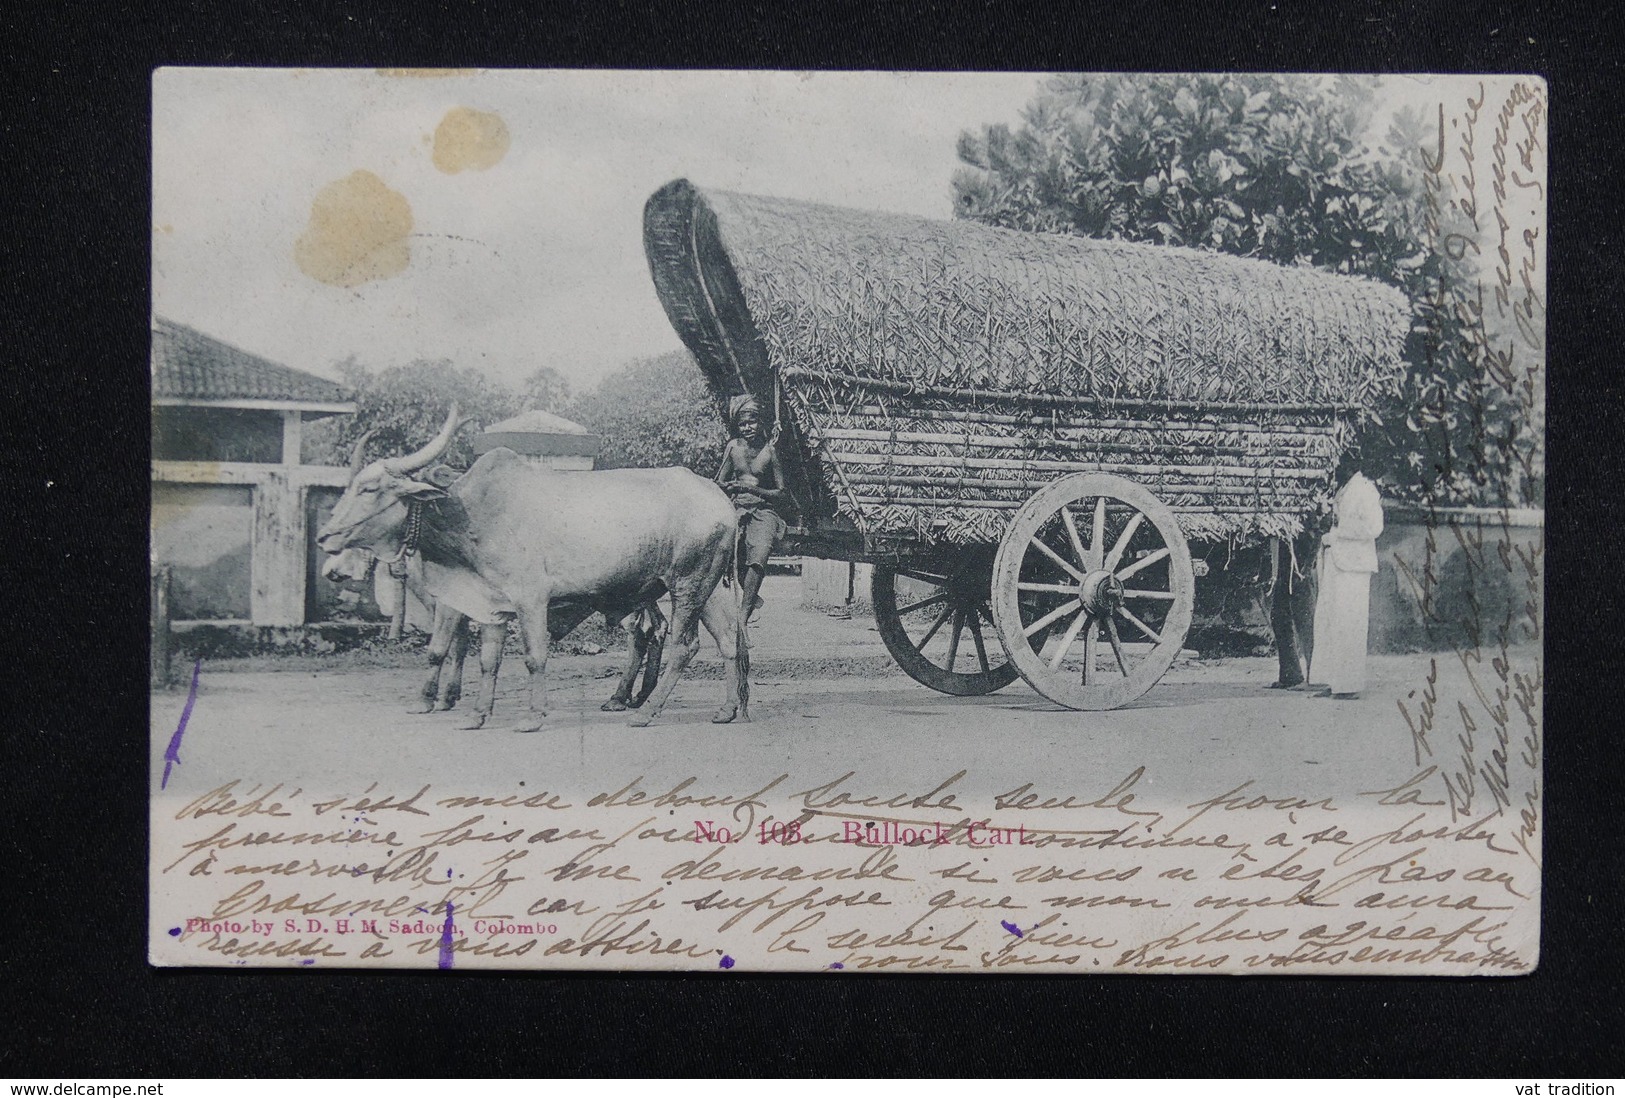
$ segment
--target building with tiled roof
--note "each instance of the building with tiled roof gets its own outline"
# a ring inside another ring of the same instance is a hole
[[[558,470],[585,470],[594,468],[594,459],[602,447],[602,439],[581,424],[541,410],[530,410],[488,427],[473,440],[474,453],[482,454],[499,447],[504,447],[536,462]]]
[[[251,353],[185,325],[163,318],[153,319],[151,352],[154,456],[164,460],[300,464],[303,424],[310,419],[356,411],[347,389],[337,383]]]
[[[163,318],[154,318],[152,330],[153,403],[160,406],[203,403],[241,407],[263,407],[262,402],[273,402],[278,408],[293,407],[329,413],[354,412],[349,393],[337,383],[256,355],[185,325]]]
[[[346,467],[303,464],[303,425],[307,420],[356,411],[350,393],[340,384],[271,360],[163,317],[152,322],[152,556],[170,584],[169,604],[176,622],[297,626],[330,618],[337,591],[319,576],[320,555],[311,537],[349,479]]]

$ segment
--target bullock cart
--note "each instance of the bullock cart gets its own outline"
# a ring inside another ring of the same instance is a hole
[[[1329,501],[1334,470],[1360,416],[1399,375],[1409,310],[1399,291],[1366,280],[1198,251],[1025,232],[710,191],[678,179],[649,198],[643,230],[653,281],[668,317],[698,362],[722,411],[731,395],[752,393],[778,424],[780,461],[799,514],[786,551],[872,565],[876,624],[891,654],[913,679],[958,696],[990,693],[1021,677],[1049,700],[1080,710],[1115,708],[1141,696],[1166,672],[1182,648],[1192,617],[1195,579],[1187,540],[1292,535]]]

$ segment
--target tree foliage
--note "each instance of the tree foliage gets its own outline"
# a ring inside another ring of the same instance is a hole
[[[596,461],[599,468],[685,466],[710,477],[719,463],[724,436],[715,407],[699,371],[686,351],[633,361],[590,391],[572,398],[567,381],[550,367],[539,368],[516,390],[471,368],[458,368],[446,360],[417,362],[373,371],[352,358],[336,365],[340,380],[355,393],[357,414],[320,420],[306,434],[305,461],[347,465],[354,442],[368,431],[376,432],[366,448],[369,459],[412,451],[434,436],[453,401],[473,424],[458,434],[445,460],[455,467],[466,468],[473,462],[472,439],[480,430],[529,408],[549,411],[578,422],[604,437],[604,448]]]
[[[1063,75],[1049,79],[1026,109],[1022,127],[996,125],[960,135],[958,154],[964,165],[953,178],[956,215],[1003,227],[1202,248],[1379,279],[1404,289],[1413,304],[1408,378],[1362,430],[1361,450],[1381,468],[1390,492],[1436,503],[1517,503],[1540,493],[1506,458],[1505,440],[1529,434],[1515,406],[1489,387],[1472,338],[1469,259],[1436,246],[1425,223],[1422,120],[1402,113],[1386,128],[1386,141],[1371,147],[1376,87],[1370,78],[1263,75]]]
[[[368,431],[376,432],[367,447],[367,458],[408,453],[423,445],[438,432],[453,401],[458,405],[462,416],[476,421],[457,434],[444,460],[455,467],[465,468],[473,462],[472,437],[481,429],[521,411],[521,399],[505,385],[472,368],[458,368],[446,360],[420,360],[374,372],[352,358],[338,365],[339,380],[354,392],[357,414],[343,418],[327,444],[327,461],[336,464],[347,464],[353,443]]]
[[[607,378],[594,390],[573,401],[562,413],[604,437],[604,447],[597,461],[600,468],[685,466],[709,478],[719,466],[725,437],[717,411],[699,369],[686,351],[677,351],[635,361]]]
[[[519,388],[518,399],[523,409],[562,414],[563,409],[571,402],[572,389],[568,381],[553,367],[543,365],[528,376]]]

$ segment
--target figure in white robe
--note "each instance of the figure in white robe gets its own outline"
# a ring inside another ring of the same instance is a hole
[[[1334,497],[1334,528],[1324,537],[1319,570],[1319,588],[1314,617],[1314,642],[1310,682],[1328,685],[1333,696],[1354,696],[1365,687],[1371,576],[1378,568],[1375,541],[1384,528],[1381,501],[1374,483],[1357,472]]]

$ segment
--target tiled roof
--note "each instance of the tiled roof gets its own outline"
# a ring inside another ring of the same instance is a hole
[[[190,327],[162,318],[154,318],[152,329],[153,398],[215,400],[243,399],[284,401],[294,404],[349,402],[353,397],[344,387],[320,377],[273,362],[206,335]]]

